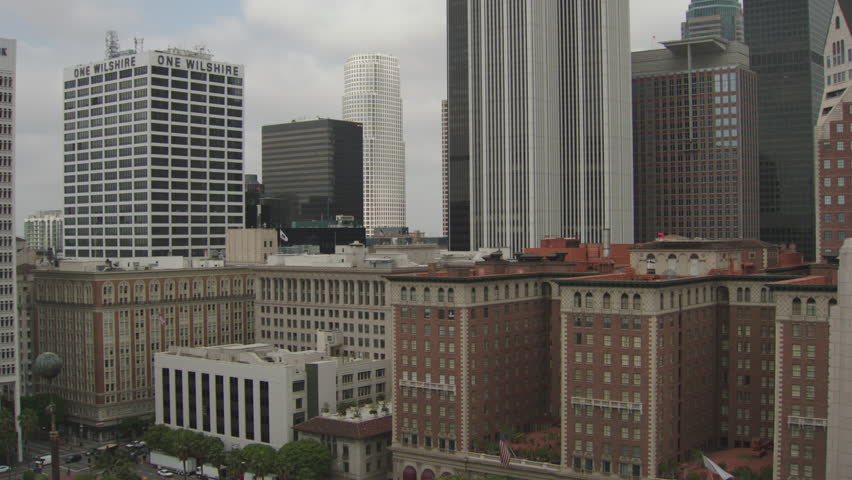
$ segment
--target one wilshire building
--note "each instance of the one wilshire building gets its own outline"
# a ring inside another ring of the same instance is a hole
[[[172,256],[202,256],[225,247],[225,228],[243,225],[243,66],[214,61],[208,52],[173,49],[140,52],[136,50],[118,51],[116,40],[103,61],[64,69],[64,180],[65,256],[78,258]]]

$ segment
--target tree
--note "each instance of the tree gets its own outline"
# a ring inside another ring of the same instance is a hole
[[[206,436],[200,433],[196,433],[196,439],[191,445],[192,449],[191,456],[195,458],[199,466],[203,466],[204,464],[221,455],[224,450],[224,445],[221,439],[214,437]]]
[[[332,457],[330,451],[323,445],[313,440],[299,440],[287,444],[281,447],[277,454],[277,472],[282,480],[318,480],[326,478],[331,468]]]
[[[15,419],[11,408],[8,408],[0,410],[0,449],[3,453],[7,465],[12,459],[17,446],[17,438],[16,434],[17,430]]]
[[[49,394],[45,393],[31,396],[21,397],[20,406],[21,410],[29,409],[35,412],[38,416],[38,427],[45,430],[49,430],[51,426],[51,420],[50,416],[46,411],[48,405],[54,403],[56,407],[55,411],[57,424],[63,423],[65,418],[65,402],[63,398]]]
[[[230,477],[239,478],[246,473],[247,469],[246,459],[243,453],[242,449],[236,448],[224,453],[222,457],[222,464],[227,470]]]
[[[262,479],[267,476],[273,474],[277,469],[277,460],[276,451],[271,447],[267,445],[257,444],[249,444],[242,449],[242,451],[248,471],[252,472],[256,478]]]
[[[187,475],[186,466],[186,461],[198,447],[196,446],[198,439],[195,433],[188,430],[181,430],[172,431],[173,436],[172,449],[171,453],[183,463],[183,476],[185,479]]]
[[[18,417],[18,425],[22,434],[24,448],[22,453],[25,458],[27,457],[27,446],[30,435],[37,430],[39,421],[37,412],[29,408],[22,410]]]
[[[147,419],[138,415],[137,417],[130,417],[122,419],[119,424],[120,435],[125,436],[129,438],[134,439],[145,431],[149,423]]]
[[[144,440],[149,448],[162,451],[172,455],[174,447],[175,431],[163,425],[153,425],[147,429],[144,435]]]
[[[140,480],[139,475],[135,473],[134,466],[137,462],[136,458],[132,456],[127,452],[122,450],[112,450],[101,454],[95,457],[94,466],[94,470],[100,473],[103,480]],[[58,459],[53,460],[58,462]]]
[[[97,475],[96,473],[86,472],[88,473],[83,473],[79,474],[74,477],[74,480],[97,480]]]

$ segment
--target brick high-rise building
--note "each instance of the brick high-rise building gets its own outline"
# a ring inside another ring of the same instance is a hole
[[[633,74],[635,237],[639,242],[652,241],[660,233],[714,239],[759,238],[759,188],[757,122],[758,95],[756,74],[749,68],[749,50],[744,44],[715,38],[664,42],[665,49],[633,53]]]
[[[847,234],[852,234],[852,177],[848,172],[852,169],[852,95],[849,89],[852,84],[852,30],[849,25],[852,20],[852,4],[845,2],[836,2],[824,49],[825,64],[825,90],[815,132],[817,159],[814,165],[817,179],[816,220],[818,228],[815,236],[818,258],[836,260]]]
[[[656,478],[671,473],[696,450],[745,449],[775,441],[774,470],[803,478],[822,478],[826,454],[825,432],[827,328],[823,327],[830,306],[837,302],[835,268],[801,264],[801,256],[755,240],[715,241],[668,239],[634,246],[629,251],[629,269],[611,272],[613,257],[596,257],[592,262],[577,262],[569,244],[559,252],[531,251],[514,263],[491,258],[473,267],[389,277],[394,324],[394,473],[407,480],[431,473],[509,474],[527,479],[559,479],[596,474],[614,474],[631,478]],[[530,450],[522,436],[511,437],[516,454],[509,472],[500,466],[495,439],[500,432],[523,432],[540,450]]]
[[[59,395],[66,401],[67,420],[79,426],[81,434],[94,439],[110,438],[123,418],[154,415],[154,375],[153,366],[154,354],[173,347],[206,346],[234,343],[252,343],[254,336],[253,316],[254,282],[250,269],[244,267],[186,268],[181,259],[170,259],[162,258],[139,266],[115,263],[110,266],[64,262],[60,269],[34,271],[32,323],[33,358],[43,352],[55,352],[64,358],[63,374],[50,383],[35,379],[35,390]]]

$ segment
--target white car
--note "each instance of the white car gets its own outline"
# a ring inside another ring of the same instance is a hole
[[[165,469],[159,469],[158,471],[157,469],[157,474],[162,477],[167,477],[165,478],[173,477],[174,474],[170,471]]]
[[[0,473],[6,473],[10,471],[11,469],[11,467],[6,465],[0,465]]]

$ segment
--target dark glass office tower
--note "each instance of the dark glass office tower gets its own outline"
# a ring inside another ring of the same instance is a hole
[[[814,152],[814,131],[823,89],[823,49],[834,0],[744,0],[744,10],[746,42],[751,50],[751,66],[758,76],[761,240],[775,243],[794,242],[807,259],[813,260],[815,253]]]
[[[333,219],[338,215],[352,216],[359,225],[363,223],[363,136],[361,123],[327,119],[262,126],[262,177],[266,195],[283,198],[294,198],[295,204],[287,221],[326,220]]]
[[[448,150],[449,242],[450,250],[467,250],[471,249],[470,240],[469,126],[468,121],[468,39],[467,0],[448,0],[447,4],[448,120]]]

